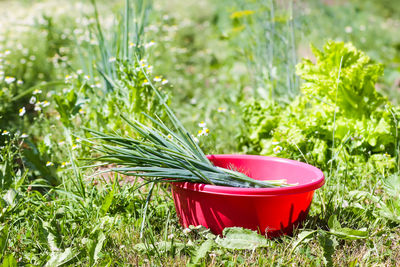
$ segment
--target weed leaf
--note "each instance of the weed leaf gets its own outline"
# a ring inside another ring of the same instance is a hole
[[[45,266],[53,267],[56,266],[60,266],[67,263],[75,257],[74,253],[71,248],[68,248],[64,250],[66,251],[57,252],[53,252],[50,257],[50,259],[46,264]]]
[[[324,264],[327,266],[333,266],[333,264],[332,257],[335,251],[335,249],[338,244],[334,237],[329,236],[325,231],[320,231],[318,236],[318,240],[321,247],[323,251],[323,256]]]
[[[254,231],[237,227],[230,228],[225,228],[223,232],[224,238],[217,237],[216,242],[219,246],[224,248],[231,249],[247,249],[251,250],[260,247],[267,247],[269,244],[268,240],[265,237],[258,234]]]
[[[349,228],[342,228],[338,220],[337,219],[336,215],[332,215],[329,219],[328,224],[330,230],[329,232],[334,235],[342,239],[349,240],[354,240],[367,238],[369,235],[368,231],[366,230],[361,229],[357,230]]]
[[[314,230],[312,231],[302,231],[298,236],[295,242],[293,243],[291,253],[290,251],[290,255],[300,244],[304,242],[304,243],[308,242],[311,238],[317,231],[318,230]]]
[[[198,264],[200,260],[205,258],[208,252],[210,252],[215,244],[214,240],[211,239],[207,239],[209,240],[204,241],[199,248],[195,247],[193,248],[191,252],[192,256],[188,265],[189,266],[194,266]]]
[[[106,238],[103,232],[100,232],[99,236],[98,234],[97,244],[96,244],[93,256],[94,262],[98,262],[97,261],[99,258],[99,254],[103,246],[103,244]]]
[[[101,211],[102,215],[105,215],[108,211],[111,205],[114,198],[114,187],[115,189],[114,185],[113,188],[107,195],[104,200],[102,204]]]
[[[15,259],[12,254],[9,255],[4,257],[3,261],[1,266],[4,267],[17,267],[17,263]]]

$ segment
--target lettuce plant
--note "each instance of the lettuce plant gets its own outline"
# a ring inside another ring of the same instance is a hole
[[[252,153],[301,159],[321,167],[327,166],[333,158],[337,163],[355,164],[366,163],[374,169],[384,171],[398,166],[398,137],[400,113],[399,108],[395,107],[375,89],[375,85],[383,72],[383,65],[374,63],[364,52],[358,50],[350,43],[328,41],[322,50],[311,47],[316,60],[304,59],[297,66],[297,73],[304,81],[301,87],[301,94],[287,106],[283,108],[269,101],[254,101],[245,105],[243,109],[244,118],[249,128],[248,134],[242,136],[241,144],[243,150]]]

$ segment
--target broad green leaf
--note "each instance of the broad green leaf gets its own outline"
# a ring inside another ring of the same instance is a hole
[[[223,232],[224,237],[222,238],[218,237],[215,242],[220,246],[229,249],[247,249],[251,250],[260,247],[265,247],[269,246],[269,242],[264,236],[257,234],[257,232],[247,229],[236,227],[230,228],[225,228]]]
[[[63,251],[58,252],[54,252],[50,255],[50,259],[49,260],[46,264],[45,266],[51,267],[55,267],[60,266],[67,263],[72,260],[75,256],[73,250],[70,248],[68,248]]]
[[[192,257],[191,257],[189,265],[191,264],[195,265],[199,263],[200,260],[205,258],[206,257],[208,252],[210,252],[215,245],[215,241],[211,239],[208,239],[202,243],[200,247],[193,247],[191,250]]]
[[[328,224],[330,230],[329,232],[334,235],[342,239],[349,240],[354,240],[367,238],[369,236],[369,232],[367,230],[361,229],[357,230],[349,228],[342,228],[338,220],[337,219],[336,215],[332,215],[329,219]]]
[[[105,242],[106,237],[103,232],[99,232],[101,233],[98,236],[97,243],[95,247],[93,258],[95,263],[96,263],[99,258],[99,253],[100,253],[103,246],[104,240]]]
[[[189,228],[192,232],[197,234],[207,239],[214,239],[217,237],[213,234],[212,234],[210,229],[205,227],[201,225],[196,226],[192,225],[190,225]]]
[[[111,205],[114,198],[114,192],[115,187],[113,185],[113,188],[107,195],[104,199],[102,204],[101,211],[102,215],[105,215],[108,211]]]
[[[48,244],[51,251],[52,252],[59,252],[60,250],[57,245],[57,239],[52,232],[49,231],[47,237]]]
[[[17,192],[13,189],[9,189],[3,197],[3,198],[9,206],[13,206],[15,204],[14,202],[17,195]]]
[[[368,238],[369,234],[370,233],[366,230],[361,229],[357,230],[349,228],[341,228],[337,229],[331,229],[330,232],[331,233],[342,239],[349,240],[354,240]]]
[[[2,264],[2,267],[16,267],[18,266],[16,261],[13,255],[11,254],[9,255],[4,257]]]
[[[341,226],[338,220],[337,221],[337,216],[335,215],[331,215],[328,221],[328,224],[329,228],[334,229],[340,229],[341,227]]]
[[[338,244],[334,237],[329,236],[325,231],[320,231],[318,235],[318,240],[320,245],[323,250],[323,259],[326,266],[333,266],[333,264],[332,257],[335,251],[335,249]]]
[[[317,231],[318,230],[314,230],[312,231],[303,231],[300,233],[299,234],[295,242],[293,243],[291,252],[289,253],[293,253],[293,252],[301,243],[305,243],[309,241]]]

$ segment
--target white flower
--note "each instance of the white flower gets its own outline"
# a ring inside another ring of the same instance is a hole
[[[136,47],[136,44],[132,42],[130,42],[129,45],[130,48],[135,47]]]
[[[206,123],[203,121],[201,121],[198,125],[198,126],[203,128],[206,127]]]
[[[35,111],[41,111],[40,103],[41,104],[39,101],[36,105],[35,103],[34,110]]]
[[[111,59],[110,57],[108,61],[111,63],[111,62],[115,62],[116,60],[116,58],[115,57],[111,57]]]
[[[190,104],[194,105],[197,104],[197,99],[196,98],[192,98],[190,101]]]
[[[64,168],[71,164],[70,162],[62,162],[61,165],[62,168]]]
[[[61,146],[65,144],[65,141],[59,141],[58,144],[59,145]]]
[[[194,142],[199,143],[199,139],[197,137],[193,137]]]
[[[23,107],[19,109],[19,116],[23,116],[26,112],[26,111],[25,107]]]
[[[163,85],[167,84],[168,82],[168,80],[167,79],[163,79],[161,83]]]
[[[279,143],[279,141],[275,139],[273,139],[272,144],[274,145],[278,145]]]
[[[20,85],[22,85],[24,82],[21,80],[17,80],[17,84]]]
[[[29,136],[25,133],[24,133],[19,137],[23,138],[27,138]]]
[[[78,76],[79,75],[83,74],[83,70],[79,69],[77,71]]]
[[[342,202],[342,207],[345,208],[349,206],[349,205],[348,201],[344,200]]]
[[[6,130],[5,129],[2,133],[3,137],[5,135],[9,135],[9,132]]]
[[[37,99],[36,98],[35,96],[32,96],[29,101],[29,103],[33,105],[34,104],[35,104]]]
[[[73,144],[75,145],[72,145],[72,149],[74,150],[80,148],[81,146],[77,144]]]
[[[65,78],[65,83],[68,83],[72,78],[72,76],[70,75],[66,75]]]
[[[188,228],[184,228],[186,229],[183,229],[183,233],[186,235],[190,233],[191,231],[192,230]]]
[[[49,161],[47,161],[46,165],[47,167],[52,166],[55,164]]]
[[[153,80],[156,82],[160,82],[162,80],[160,76],[156,76]]]
[[[40,94],[43,92],[39,89],[35,89],[32,93],[34,95]]]
[[[145,46],[145,48],[149,48],[155,45],[156,43],[153,41],[151,41],[143,46]]]
[[[352,33],[353,30],[351,26],[346,26],[345,28],[345,32],[348,33]]]
[[[46,100],[40,103],[42,106],[42,107],[46,107],[50,105],[50,103]]]
[[[4,53],[5,57],[6,56],[11,54],[11,51],[9,50],[5,50]]]
[[[175,234],[170,234],[169,236],[168,234],[168,239],[173,239],[174,235]]]
[[[13,77],[7,76],[5,77],[5,81],[8,85],[9,84],[13,83],[16,79]]]
[[[209,132],[209,129],[205,127],[203,129],[198,131],[198,136],[208,136]]]
[[[273,152],[276,154],[280,153],[282,151],[282,147],[281,146],[277,146],[273,148]]]
[[[217,110],[219,113],[223,113],[226,112],[226,108],[220,107],[219,106]]]
[[[142,84],[142,86],[149,85],[150,84],[148,80],[146,78]]]
[[[85,80],[90,80],[90,76],[86,75],[84,77]]]

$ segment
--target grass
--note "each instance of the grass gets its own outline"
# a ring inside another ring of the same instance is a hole
[[[242,119],[240,105],[253,97],[270,99],[273,95],[274,105],[285,107],[298,91],[298,79],[293,72],[296,59],[309,55],[307,43],[312,42],[319,46],[328,38],[350,40],[374,59],[386,65],[386,75],[379,81],[379,88],[395,103],[399,103],[395,79],[398,75],[397,38],[390,26],[399,23],[395,15],[382,8],[371,16],[370,2],[347,2],[328,5],[317,2],[293,3],[293,8],[268,1],[259,6],[255,3],[222,1],[216,4],[191,1],[154,1],[152,6],[143,5],[143,9],[119,9],[126,4],[124,0],[111,5],[97,0],[98,16],[93,15],[93,6],[87,3],[77,9],[73,0],[64,16],[40,15],[48,9],[59,10],[60,3],[49,0],[27,6],[25,1],[13,1],[13,6],[18,12],[36,14],[38,20],[23,31],[16,20],[1,21],[5,26],[0,33],[1,75],[21,79],[23,84],[7,83],[0,77],[0,260],[5,265],[107,265],[222,266],[307,265],[394,266],[400,261],[400,212],[398,160],[399,148],[395,147],[397,169],[390,170],[383,165],[371,168],[353,163],[333,164],[332,171],[325,170],[327,184],[316,192],[308,219],[293,235],[272,239],[259,239],[255,233],[231,231],[219,240],[203,228],[182,229],[179,224],[168,185],[160,184],[138,188],[142,180],[115,173],[105,175],[97,173],[95,168],[85,169],[80,159],[96,156],[77,136],[90,137],[83,130],[84,126],[100,132],[118,132],[125,136],[138,137],[119,115],[128,113],[129,120],[138,119],[147,126],[153,124],[139,115],[141,110],[165,118],[165,111],[159,105],[165,101],[183,122],[184,127],[194,134],[203,128],[197,125],[203,120],[211,133],[207,136],[199,136],[200,148],[211,153],[240,152],[238,135],[247,133],[249,127]],[[238,236],[250,240],[258,240],[256,248],[239,249],[240,244],[228,247],[227,242]],[[161,103],[146,84],[150,81],[167,96]],[[130,57],[136,50],[131,42],[142,46],[140,62]],[[146,19],[130,23],[128,19],[148,11]],[[137,68],[152,70],[148,76],[141,75]],[[274,80],[269,78],[275,64],[278,71]],[[99,32],[103,32],[104,44],[98,46]],[[261,11],[253,16],[243,10],[257,10]],[[26,114],[20,116],[19,110],[26,107]],[[263,17],[269,21],[261,27]],[[29,103],[33,95],[37,102]],[[368,23],[372,17],[376,23]]]

